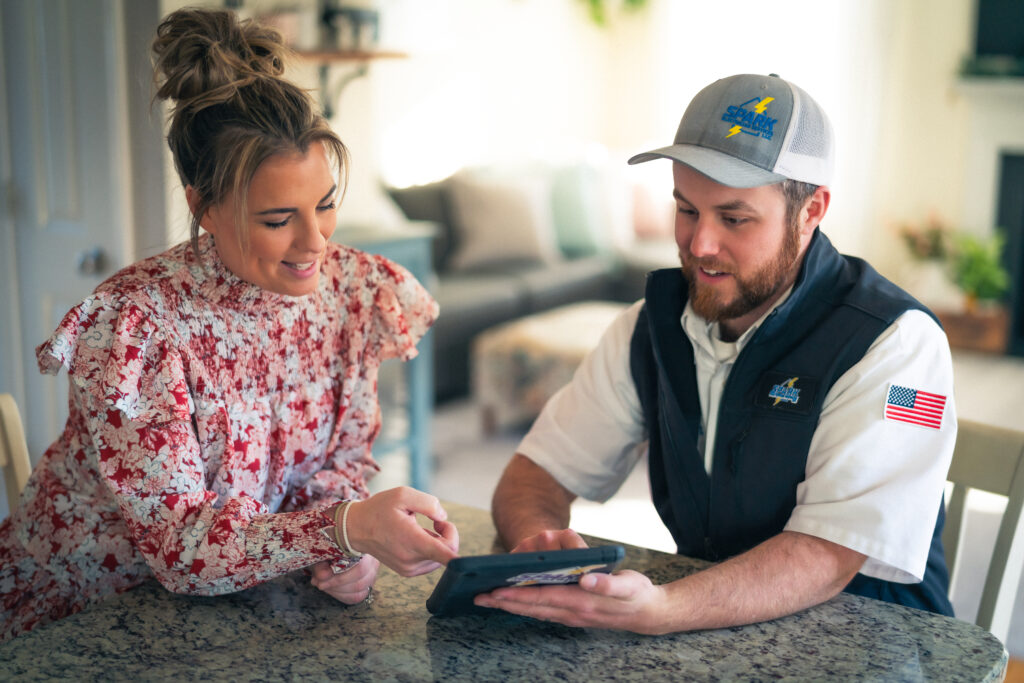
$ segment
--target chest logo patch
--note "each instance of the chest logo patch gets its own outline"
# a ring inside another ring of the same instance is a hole
[[[753,399],[755,406],[775,414],[808,415],[813,410],[819,381],[802,373],[768,371],[761,376],[754,388]]]
[[[784,401],[796,405],[799,401],[800,389],[794,386],[799,377],[793,377],[780,384],[773,385],[769,393],[769,397],[774,399],[774,405],[778,405],[779,403]]]

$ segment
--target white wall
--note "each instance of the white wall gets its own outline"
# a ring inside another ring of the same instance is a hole
[[[380,218],[378,180],[401,186],[439,179],[467,165],[579,155],[590,142],[601,141],[608,126],[608,36],[587,20],[584,4],[575,0],[394,0],[379,3],[386,13],[383,45],[409,53],[410,59],[373,61],[368,77],[351,83],[341,96],[333,123],[353,152],[353,173],[341,220],[356,222]],[[332,66],[332,79],[342,78],[349,67]]]
[[[883,74],[885,78],[878,107],[882,122],[878,139],[869,141],[860,155],[877,159],[871,207],[876,245],[869,253],[879,269],[898,272],[899,262],[904,254],[895,236],[898,224],[905,222],[920,223],[933,214],[954,228],[975,227],[963,225],[964,207],[964,165],[968,142],[968,114],[965,102],[958,92],[956,75],[959,62],[973,47],[973,3],[967,0],[901,0],[892,4],[891,22],[894,31],[887,47],[887,61]]]

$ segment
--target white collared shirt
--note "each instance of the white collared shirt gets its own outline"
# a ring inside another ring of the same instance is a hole
[[[827,393],[807,457],[805,480],[797,487],[797,504],[785,528],[823,538],[869,556],[861,573],[885,580],[909,583],[921,581],[956,436],[952,362],[946,337],[939,326],[925,313],[915,310],[904,313],[875,340],[862,359],[836,381]],[[630,342],[643,301],[635,302],[612,323],[595,349],[583,360],[572,381],[551,398],[517,450],[546,470],[567,489],[584,498],[603,502],[616,492],[647,447],[641,407],[630,369]],[[706,436],[705,465],[710,473],[719,401],[732,365],[764,317],[732,344],[717,339],[717,328],[696,316],[688,306],[680,322],[694,349],[703,430]],[[884,419],[884,408],[890,383],[944,395],[947,399],[940,429],[930,429]]]
[[[767,312],[755,322],[734,342],[727,342],[720,339],[720,323],[709,323],[696,313],[688,300],[681,318],[681,324],[694,349],[698,391],[702,414],[701,434],[698,440],[698,449],[703,455],[706,472],[711,473],[714,449],[705,447],[708,443],[713,444],[717,430],[718,409],[726,381],[739,354],[766,318],[787,299],[792,291],[790,286]]]

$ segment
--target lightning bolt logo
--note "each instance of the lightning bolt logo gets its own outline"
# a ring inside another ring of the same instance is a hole
[[[767,106],[770,102],[775,99],[772,97],[766,97],[757,105],[753,108],[754,113],[763,114]]]
[[[784,386],[788,388],[793,388],[793,386],[798,379],[798,377],[793,377],[785,381]],[[778,405],[782,400],[781,396],[775,399],[773,406]]]
[[[722,117],[723,121],[728,122],[731,126],[724,137],[730,138],[742,132],[755,136],[759,136],[771,140],[773,133],[772,129],[776,119],[765,113],[770,103],[774,102],[774,97],[766,96],[762,98],[754,97],[740,104],[728,106]]]

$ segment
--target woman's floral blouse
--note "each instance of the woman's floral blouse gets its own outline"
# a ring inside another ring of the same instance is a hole
[[[70,414],[64,430],[35,467],[16,514],[0,527],[0,561],[0,591],[7,634],[72,613],[91,601],[127,589],[152,576],[174,592],[202,595],[229,593],[341,554],[323,529],[330,524],[319,510],[341,499],[366,497],[366,478],[378,470],[369,449],[381,426],[376,384],[380,360],[415,356],[415,345],[437,316],[437,305],[411,274],[386,259],[330,243],[315,294],[294,298],[265,291],[232,275],[219,260],[210,235],[202,236],[198,261],[187,243],[120,271],[65,316],[53,336],[36,350],[40,369],[49,374],[66,367],[70,376]],[[12,594],[26,581],[37,582],[33,598]],[[48,574],[50,591],[38,591],[38,580]]]

